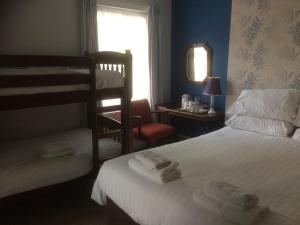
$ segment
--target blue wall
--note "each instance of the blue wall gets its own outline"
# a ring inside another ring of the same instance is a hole
[[[173,0],[172,18],[172,90],[172,102],[179,104],[181,100],[181,95],[185,93],[201,96],[202,101],[209,101],[208,96],[202,96],[203,86],[190,84],[185,78],[185,50],[192,44],[202,42],[208,43],[213,52],[213,65],[212,72],[213,76],[220,76],[223,95],[215,98],[215,108],[218,109],[224,110],[225,107],[227,72],[230,26],[231,12],[231,0]],[[176,121],[176,124],[182,129],[186,130],[180,121]],[[195,126],[190,127],[192,131],[189,135],[197,133]]]

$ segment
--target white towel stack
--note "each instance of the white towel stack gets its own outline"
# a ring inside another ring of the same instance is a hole
[[[166,183],[174,180],[180,178],[181,174],[180,169],[179,171],[178,166],[179,164],[168,159],[163,157],[160,155],[151,151],[144,151],[146,152],[141,152],[134,155],[136,157],[132,159],[130,159],[128,163],[131,169],[143,176],[147,178],[156,182],[162,183]]]
[[[204,189],[199,189],[194,192],[194,200],[204,206],[210,205],[214,205],[214,208],[223,216],[227,219],[237,224],[242,225],[252,225],[257,221],[265,214],[269,211],[269,207],[262,207],[258,205],[259,201],[258,197],[256,195],[243,192],[242,190],[237,187],[227,183],[220,181],[218,182],[212,182],[207,185]],[[211,202],[207,202],[208,198]]]
[[[44,144],[42,154],[41,152],[41,157],[47,159],[59,157],[70,155],[72,155],[75,153],[75,149],[73,147],[71,143],[67,142],[51,142],[53,143],[48,143]]]

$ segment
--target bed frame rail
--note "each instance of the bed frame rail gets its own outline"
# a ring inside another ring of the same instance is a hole
[[[89,97],[90,95],[85,91],[74,91],[72,92],[50,93],[37,94],[27,95],[5,96],[0,96],[0,111],[11,110],[15,110],[28,108],[48,106],[55,105],[59,105],[75,103],[86,102],[90,99]],[[1,78],[0,81],[1,83]]]
[[[116,204],[109,198],[107,200],[107,209],[108,225],[139,225],[127,214]]]
[[[44,75],[39,75],[1,75],[0,78],[0,88],[7,88],[28,87],[53,86],[68,85],[86,84],[90,84],[91,82],[91,77],[88,75],[72,74],[68,75],[60,74],[55,74],[51,75],[51,74]]]
[[[91,61],[89,57],[67,56],[54,56],[34,55],[0,55],[0,67],[32,67],[30,66],[37,67],[55,67],[53,66],[61,67],[65,66],[76,67],[87,67],[91,65]]]
[[[108,51],[104,51],[92,53],[91,55],[94,59],[95,62],[101,64],[127,64],[129,59],[128,55],[132,55],[130,53],[127,49],[126,54],[116,52]]]

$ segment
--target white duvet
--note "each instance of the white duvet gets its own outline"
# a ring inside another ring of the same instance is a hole
[[[101,168],[92,193],[92,198],[100,204],[105,205],[107,196],[111,199],[138,223],[144,225],[224,225],[223,218],[202,207],[193,201],[193,192],[207,182],[213,180],[221,180],[240,187],[246,191],[257,194],[262,205],[270,206],[271,214],[257,224],[262,225],[286,225],[291,224],[300,225],[300,142],[290,138],[266,136],[252,132],[235,130],[227,127],[218,131],[203,136],[177,143],[153,149],[165,156],[180,163],[179,168],[182,172],[182,179],[165,184],[160,184],[152,182],[130,170],[128,162],[132,155],[123,156],[106,162]]]

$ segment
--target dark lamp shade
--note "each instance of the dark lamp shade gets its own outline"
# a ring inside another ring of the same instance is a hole
[[[220,95],[222,94],[220,86],[220,77],[208,77],[207,80],[207,82],[204,89],[203,94],[207,95],[211,95],[215,96],[216,95]]]

